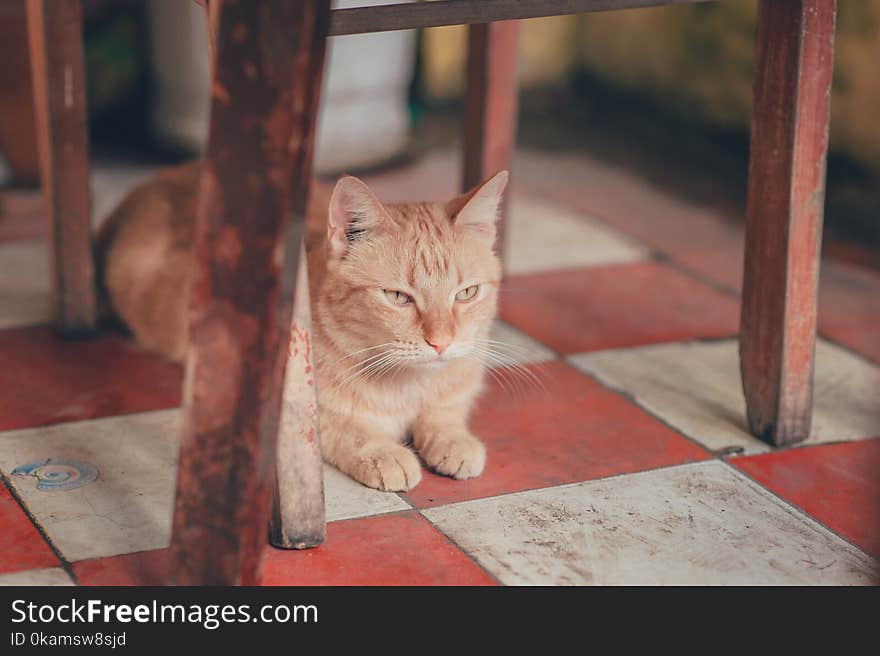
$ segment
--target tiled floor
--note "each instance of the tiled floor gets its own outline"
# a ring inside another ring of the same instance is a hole
[[[736,345],[742,226],[713,211],[670,196],[628,173],[582,158],[520,152],[509,216],[508,271],[495,338],[508,343],[525,370],[496,369],[472,419],[473,428],[486,442],[490,458],[483,476],[462,482],[427,473],[416,489],[401,495],[371,491],[329,467],[324,469],[329,541],[317,549],[299,552],[265,549],[264,580],[269,585],[768,584],[878,584],[880,574],[880,273],[829,259],[823,265],[813,431],[809,440],[796,448],[774,450],[747,433]],[[108,334],[87,342],[60,342],[45,326],[49,319],[47,264],[41,242],[6,240],[0,251],[0,585],[161,584],[165,579],[180,416],[181,370],[144,353],[120,336]],[[454,156],[442,153],[368,177],[380,196],[390,200],[444,196],[459,178]],[[99,170],[94,183],[99,217],[146,169]],[[72,490],[17,468],[34,463],[63,472],[97,470],[96,479]]]

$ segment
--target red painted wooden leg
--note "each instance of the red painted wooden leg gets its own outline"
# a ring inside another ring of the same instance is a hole
[[[45,210],[48,221],[48,240],[52,273],[53,305],[56,327],[61,333],[73,336],[90,333],[95,330],[97,313],[89,195],[88,144],[81,4],[80,0],[28,0],[27,13],[39,155]]]
[[[756,53],[756,72],[749,175],[745,262],[740,339],[741,366],[751,432],[774,445],[786,445],[808,438],[811,423],[813,364],[816,329],[816,304],[824,194],[836,0],[762,0],[759,7]]]
[[[326,524],[323,482],[323,463],[321,454],[313,357],[311,345],[311,323],[306,261],[303,253],[300,263],[283,396],[282,413],[278,439],[277,482],[270,532],[271,543],[278,547],[299,549],[313,547],[323,543],[326,538]]]
[[[322,544],[326,538],[326,520],[323,485],[323,461],[321,456],[314,368],[311,346],[311,317],[309,303],[308,270],[303,252],[297,276],[294,306],[284,385],[277,449],[277,475],[273,498],[269,535],[272,544],[280,548],[297,549],[310,548]],[[201,4],[209,7],[209,15],[206,21],[211,64],[213,72],[218,13],[207,0],[202,0]]]
[[[302,238],[314,129],[329,12],[329,0],[262,0],[226,0],[210,3],[219,12],[210,133],[205,159],[196,230],[194,276],[190,314],[190,347],[187,359],[183,429],[171,545],[171,584],[254,584],[259,582],[261,555],[266,545],[271,494],[276,476],[276,448],[283,381]]]
[[[493,23],[476,24],[469,26],[467,77],[465,99],[463,189],[467,190],[484,181],[502,169],[510,169],[515,144],[518,107],[517,78],[517,55],[519,28],[519,21],[501,21]],[[503,254],[504,236],[503,219],[498,226],[498,250]]]

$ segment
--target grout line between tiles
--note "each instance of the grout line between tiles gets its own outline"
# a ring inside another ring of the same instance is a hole
[[[692,438],[646,407],[642,405],[636,397],[622,389],[616,388],[605,382],[590,372],[584,371],[569,361],[567,356],[564,356],[539,340],[536,340],[547,348],[555,353],[557,357],[581,374],[595,381],[602,387],[622,397],[676,433],[689,441],[712,456],[711,460],[716,460],[721,462],[747,477],[751,481],[775,497],[780,499],[788,505],[792,505],[772,490],[760,482],[753,479],[743,472],[738,469],[727,460],[722,450],[716,451],[712,451],[694,438]],[[872,555],[867,553],[844,536],[840,535],[817,519],[795,506],[793,506],[799,513],[811,518],[825,528],[845,541],[870,557],[874,558]],[[733,457],[759,456],[765,453],[774,453],[786,450],[770,447],[771,451],[752,454],[744,453]],[[674,467],[700,463],[680,463],[682,464],[662,467],[641,471],[653,471],[670,467]],[[687,340],[690,341],[724,341],[731,338],[712,338],[703,340]],[[826,443],[820,444],[793,446],[789,448],[807,448],[813,446],[821,446]],[[624,476],[630,474],[621,474],[604,478],[614,478],[617,476]],[[850,442],[853,440],[844,440],[840,442]],[[631,347],[624,350],[630,350],[637,347]],[[670,342],[673,343],[688,343],[686,342]],[[602,480],[601,476],[600,478],[590,480]],[[641,472],[630,472],[632,473],[642,473]]]
[[[652,260],[666,265],[675,270],[736,300],[741,302],[741,293],[736,289],[722,282],[715,279],[677,259],[674,254],[645,242],[642,238],[630,233],[603,217],[601,213],[597,214],[591,211],[586,211],[569,203],[553,198],[550,194],[530,189],[528,193],[549,202],[554,202],[576,214],[580,214],[589,219],[598,221],[611,229],[616,230],[649,252]],[[876,361],[860,351],[827,335],[824,331],[817,330],[817,336],[842,348],[867,363],[874,366],[880,366],[880,361]],[[840,262],[839,258],[829,257],[829,259]],[[738,335],[732,336],[738,338]]]
[[[830,528],[798,506],[789,501],[750,476],[727,462],[722,458],[714,458],[706,461],[683,463],[634,472],[598,478],[551,487],[520,491],[488,497],[466,500],[432,507],[425,510],[469,504],[499,498],[521,496],[529,493],[553,489],[562,489],[584,485],[597,481],[606,481],[636,475],[668,469],[697,468],[712,462],[719,462],[736,476],[740,477],[764,492],[779,506],[784,510],[805,523],[840,539],[877,565],[880,572],[880,559],[867,552],[847,538]],[[432,521],[419,510],[419,512],[428,522]],[[457,548],[465,550],[456,543]],[[438,526],[437,531],[443,532]]]
[[[146,410],[138,410],[134,411],[88,418],[75,419],[53,423],[22,427],[5,429],[0,429],[0,437],[8,437],[10,433],[20,433],[28,431],[42,430],[51,430],[58,427],[95,422],[107,422],[123,418],[134,418],[161,413],[181,412],[183,407],[182,405]]]
[[[876,368],[880,368],[880,361],[874,361],[871,357],[836,339],[827,335],[823,330],[817,330],[817,338],[820,338],[840,348],[860,360],[864,363]]]
[[[585,218],[599,222],[608,228],[617,232],[644,249],[649,253],[651,260],[668,265],[682,273],[727,295],[740,299],[740,293],[735,289],[721,282],[712,279],[700,272],[675,259],[674,254],[655,245],[647,242],[644,238],[631,232],[609,220],[602,213],[584,209],[561,199],[555,199],[549,193],[531,189],[527,192],[548,202],[552,202],[572,212]]]
[[[375,513],[371,512],[366,514],[361,514],[345,517],[341,517],[325,521],[328,525],[333,523],[349,521],[354,521],[362,519],[372,518],[409,512],[412,510],[418,510],[411,506],[407,508],[400,508],[380,511]]]
[[[670,423],[664,418],[658,415],[652,410],[642,405],[638,398],[626,390],[612,386],[591,372],[584,371],[566,358],[564,361],[570,367],[582,375],[594,381],[603,388],[619,396],[681,437],[690,442],[714,458],[718,459],[725,450],[712,450],[700,442],[695,438],[691,437],[675,426]],[[670,344],[675,343],[687,343],[685,342],[670,342]]]
[[[770,446],[768,451],[753,453],[733,453],[721,454],[722,458],[738,459],[752,457],[757,457],[797,450],[817,448],[826,446],[857,443],[876,439],[880,439],[880,434],[860,438],[832,440],[817,442],[809,442],[805,441],[779,446]]]
[[[511,326],[533,339],[555,356],[554,360],[558,360],[579,374],[597,383],[600,387],[620,396],[674,432],[710,455],[714,458],[721,458],[723,451],[712,451],[703,444],[688,435],[640,403],[637,398],[624,390],[612,386],[591,373],[583,370],[568,359],[579,354],[565,355],[551,347],[513,323],[507,322]],[[730,341],[732,337],[713,337],[673,342],[662,342],[658,344],[684,344],[694,342],[715,342]],[[642,347],[637,346],[618,349],[608,349],[587,352],[594,353],[618,350],[633,350]],[[654,346],[659,345],[655,343],[643,346]]]
[[[711,450],[670,423],[642,404],[636,396],[624,389],[603,380],[595,374],[584,370],[570,359],[580,355],[590,356],[594,354],[629,351],[633,351],[644,348],[672,345],[706,344],[736,341],[736,337],[708,337],[674,342],[662,342],[640,346],[580,352],[563,358],[567,364],[575,369],[580,373],[594,380],[607,389],[618,394],[679,434],[705,449],[718,457],[744,457],[755,456],[767,453],[779,453],[791,450],[831,444],[850,443],[879,436],[865,436],[858,438],[823,441],[818,443],[801,442],[782,446],[767,445],[769,450],[751,453],[746,453],[744,446],[742,452],[736,453],[728,453],[725,449]],[[867,364],[875,368],[880,368],[878,364],[844,346],[842,347],[851,354],[857,356]],[[842,346],[822,335],[820,339]],[[759,437],[755,439],[766,445]]]
[[[734,472],[766,492],[783,507],[799,517],[807,519],[811,523],[816,524],[831,534],[839,538],[879,565],[877,570],[880,571],[880,558],[877,557],[867,552],[861,547],[857,545],[848,538],[825,524],[818,518],[812,515],[802,508],[779,494],[751,476],[751,475],[735,466],[722,458],[720,459],[723,464]]]
[[[715,279],[677,259],[674,254],[663,250],[647,243],[637,236],[629,234],[610,222],[591,212],[586,212],[569,204],[561,203],[546,194],[531,192],[530,193],[547,201],[555,202],[574,212],[582,215],[587,218],[599,221],[609,228],[617,230],[627,238],[632,240],[649,253],[649,259],[642,261],[653,261],[664,265],[672,269],[737,301],[741,301],[741,293],[736,289],[722,282]],[[874,360],[869,356],[846,344],[828,335],[823,331],[817,329],[817,336],[839,347],[868,364],[874,366],[880,366],[880,362]],[[719,339],[738,339],[738,332],[728,336],[713,338],[697,338],[693,341],[709,341]],[[512,323],[506,322],[540,343],[546,348],[551,348],[529,333]],[[597,265],[597,267],[619,266],[615,264]],[[546,271],[548,273],[566,269],[554,269]],[[591,352],[598,352],[611,349],[599,349]],[[582,266],[569,268],[590,268]],[[640,348],[638,346],[622,348]]]
[[[407,509],[400,509],[383,512],[378,513],[328,521],[328,524],[337,522],[348,521],[355,521],[361,519],[373,518],[382,516],[406,514],[413,512],[424,520],[448,542],[465,556],[499,585],[504,585],[495,575],[484,567],[467,551],[421,512],[421,509],[415,506],[399,492],[395,492],[395,494],[410,507]]]
[[[656,251],[657,257],[656,261],[688,277],[725,295],[738,302],[741,302],[741,294],[738,290],[708,276],[704,273],[676,259],[674,255],[665,251]]]
[[[0,471],[0,484],[4,485],[25,515],[58,559],[60,563],[60,567],[65,571],[75,585],[79,586],[79,582],[73,570],[72,564],[66,559],[51,539],[45,529],[27,507],[8,478],[6,474]]]
[[[702,461],[692,461],[658,466],[629,472],[625,472],[592,478],[584,480],[541,487],[536,487],[467,499],[418,508],[414,508],[420,513],[447,507],[509,497],[550,490],[569,488],[601,481],[607,481],[629,476],[633,476],[682,467],[695,467],[712,462],[717,458],[710,458]]]
[[[453,546],[462,553],[477,567],[487,575],[500,586],[506,586],[494,573],[490,571],[480,563],[477,560],[472,554],[460,545],[450,536],[438,526],[432,522],[429,518],[425,516],[421,509],[415,508],[416,512],[436,531],[441,535]]]

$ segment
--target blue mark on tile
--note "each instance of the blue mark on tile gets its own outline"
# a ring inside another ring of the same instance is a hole
[[[92,464],[80,461],[62,460],[49,458],[48,459],[19,466],[12,471],[12,475],[34,476],[38,479],[37,489],[47,491],[63,491],[77,488],[94,481],[97,477],[97,468]]]

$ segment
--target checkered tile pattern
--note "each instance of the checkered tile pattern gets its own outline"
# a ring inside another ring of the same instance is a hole
[[[798,447],[776,450],[748,434],[739,379],[736,341],[742,242],[741,225],[714,208],[698,207],[666,195],[629,174],[587,159],[519,153],[506,242],[508,275],[494,338],[509,344],[524,369],[496,368],[472,418],[472,427],[486,442],[490,458],[482,477],[460,482],[427,472],[419,486],[406,494],[383,493],[363,487],[332,468],[324,469],[329,535],[326,545],[308,551],[265,550],[264,581],[266,585],[878,584],[880,576],[880,273],[832,259],[823,262],[813,433]],[[41,241],[0,240],[0,585],[159,585],[166,579],[180,415],[181,371],[110,332],[87,342],[62,342],[50,330],[46,255]],[[451,154],[441,153],[371,179],[380,196],[395,200],[447,195],[458,180]],[[97,479],[74,490],[40,490],[34,476],[12,473],[19,466],[48,459],[88,462],[98,469]],[[142,168],[96,174],[93,183],[103,209],[145,174]]]

